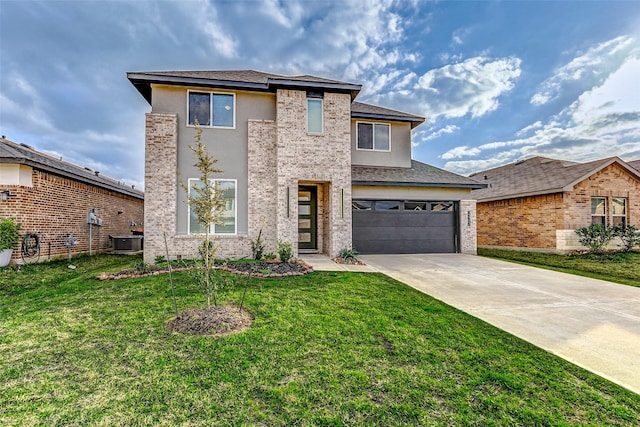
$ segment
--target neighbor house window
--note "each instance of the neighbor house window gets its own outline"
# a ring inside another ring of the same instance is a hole
[[[612,204],[611,202],[612,210],[612,216],[613,226],[617,225],[626,226],[627,222],[626,213],[627,198],[612,198]]]
[[[307,131],[310,133],[323,133],[323,99],[307,99],[307,117],[308,121],[307,126]]]
[[[189,90],[188,95],[188,111],[189,125],[195,125],[196,121],[200,126],[209,127],[235,128],[235,95],[226,93],[193,92]]]
[[[390,124],[372,123],[357,123],[357,148],[363,150],[386,151],[390,150]]]
[[[211,181],[216,187],[216,191],[222,192],[224,204],[221,217],[219,223],[213,224],[209,232],[213,234],[236,234],[237,226],[237,207],[236,203],[237,199],[236,195],[237,181],[226,179],[217,179]],[[189,206],[189,234],[205,234],[205,228],[199,223],[192,206]],[[191,196],[196,195],[193,189],[193,185],[202,186],[200,179],[189,179],[189,189]]]
[[[606,225],[606,197],[591,197],[591,212],[592,224]]]

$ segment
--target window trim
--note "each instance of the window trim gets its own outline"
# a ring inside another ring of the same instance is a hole
[[[626,197],[611,197],[611,211],[612,225],[616,225],[615,222],[614,218],[624,218],[622,225],[623,225],[623,228],[627,226],[628,222],[628,198]],[[614,213],[614,203],[613,201],[617,199],[622,200],[624,200],[624,213],[623,215],[617,214]]]
[[[190,111],[190,93],[205,93],[209,94],[209,103],[210,115],[209,119],[210,123],[213,123],[213,95],[231,95],[233,98],[233,107],[232,105],[233,113],[232,126],[214,126],[213,124],[207,125],[199,124],[197,127],[209,129],[236,129],[236,120],[237,100],[235,92],[213,91],[190,89],[187,90],[186,105],[186,126],[194,129],[197,125],[189,123]]]
[[[306,105],[307,119],[306,130],[308,134],[315,135],[320,135],[324,134],[324,99],[319,97],[309,97],[309,95],[306,99]],[[319,132],[311,131],[309,129],[310,120],[309,107],[309,102],[320,102],[320,110],[321,114],[320,119],[320,128],[321,128]]]
[[[390,122],[384,122],[362,121],[356,121],[356,150],[360,151],[375,152],[392,152],[392,132],[391,130],[392,126]],[[389,144],[389,148],[384,150],[375,148],[375,125],[384,125],[388,126]],[[359,124],[372,124],[372,136],[373,140],[371,149],[359,147]]]
[[[234,233],[215,233],[215,224],[211,224],[211,227],[209,231],[209,235],[220,236],[234,236],[238,235],[238,190],[237,179],[227,178],[219,178],[210,180],[214,182],[226,181],[229,182],[234,182],[234,201],[235,199],[234,208]],[[191,216],[190,205],[187,198],[187,235],[198,236],[204,235],[204,233],[191,233]],[[188,178],[188,187],[189,193],[192,186],[192,182],[201,180],[198,178]]]
[[[608,224],[607,216],[608,210],[608,201],[606,196],[591,196],[590,199],[590,212],[591,224],[597,224],[605,226]],[[600,199],[604,200],[604,214],[594,214],[593,211],[593,200],[596,199]],[[594,217],[603,218],[604,218],[604,223],[599,222],[595,223],[593,222],[594,218]]]

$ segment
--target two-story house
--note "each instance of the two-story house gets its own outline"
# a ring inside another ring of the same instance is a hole
[[[291,241],[295,254],[307,251],[336,256],[341,249],[353,247],[361,253],[406,253],[453,252],[476,253],[475,204],[470,195],[472,189],[485,186],[475,181],[411,159],[411,130],[425,121],[422,117],[354,101],[362,85],[309,76],[285,76],[253,71],[128,72],[128,79],[151,105],[151,112],[146,115],[145,196],[145,260],[150,262],[164,253],[164,236],[168,241],[172,256],[195,256],[202,231],[187,203],[187,196],[179,182],[193,183],[199,173],[194,167],[195,157],[188,147],[194,143],[197,123],[203,130],[202,141],[218,161],[217,167],[223,171],[216,182],[227,201],[223,222],[212,227],[222,257],[246,257],[251,254],[250,241],[261,231],[270,251],[274,251],[278,241]]]

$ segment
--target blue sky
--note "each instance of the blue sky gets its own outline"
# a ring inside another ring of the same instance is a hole
[[[426,116],[428,120],[413,132],[413,158],[463,175],[537,155],[583,162],[616,155],[625,160],[640,159],[640,1],[475,1],[276,1],[39,1],[0,0],[0,133],[15,142],[23,143],[131,184],[144,185],[144,114],[151,109],[126,78],[126,71],[249,69],[285,74],[310,74],[364,84],[358,100]]]

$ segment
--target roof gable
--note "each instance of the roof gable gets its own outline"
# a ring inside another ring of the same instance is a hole
[[[585,163],[570,162],[542,157],[535,157],[470,175],[470,178],[489,185],[487,188],[475,190],[473,194],[478,200],[486,201],[571,191],[576,184],[591,176],[612,164],[616,163],[640,180],[640,172],[634,169],[617,157],[606,158]]]

